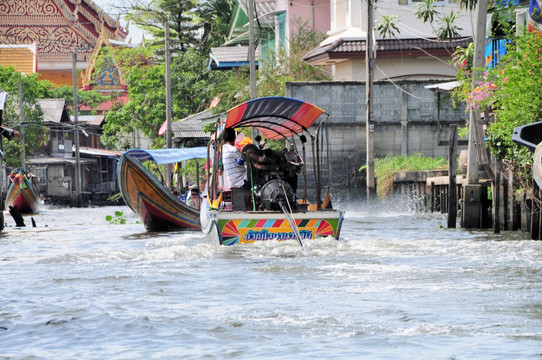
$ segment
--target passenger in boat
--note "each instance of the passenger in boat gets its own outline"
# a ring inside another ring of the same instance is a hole
[[[193,187],[190,191],[190,196],[187,201],[187,205],[191,206],[199,210],[200,209],[201,201],[201,197],[200,192],[198,187]]]
[[[234,128],[225,128],[223,135],[224,142],[222,150],[222,161],[224,172],[224,190],[229,190],[233,187],[242,187],[247,179],[246,174],[246,169],[244,165],[244,161],[242,158],[241,153],[235,146],[235,142],[236,136]]]

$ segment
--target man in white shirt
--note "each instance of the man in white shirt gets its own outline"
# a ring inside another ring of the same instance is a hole
[[[242,187],[247,179],[246,174],[246,169],[244,165],[244,162],[241,157],[241,153],[234,145],[236,136],[234,128],[225,128],[223,135],[224,143],[222,149],[222,161],[224,172],[224,190],[229,190],[233,187]]]

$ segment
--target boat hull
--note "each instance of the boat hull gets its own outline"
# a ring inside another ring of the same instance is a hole
[[[23,214],[29,214],[38,213],[40,210],[39,197],[34,189],[33,189],[31,181],[24,177],[22,177],[22,181],[18,178],[10,184],[6,195],[5,208],[9,209],[10,206],[15,207]]]
[[[221,245],[231,245],[271,240],[296,240],[296,236],[283,212],[255,212],[233,211],[212,210],[202,209],[202,226],[204,233],[213,234]],[[293,212],[292,216],[298,229],[302,241],[323,237],[330,236],[338,240],[343,219],[343,212],[336,210],[323,210],[319,211]],[[204,211],[208,211],[205,216]]]
[[[187,205],[172,194],[146,167],[130,156],[124,155],[119,159],[118,172],[118,176],[120,191],[127,205],[139,216],[145,227],[149,231],[195,230],[201,230],[199,211]]]

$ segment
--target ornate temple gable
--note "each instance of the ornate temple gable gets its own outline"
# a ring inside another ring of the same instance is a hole
[[[15,19],[23,23],[36,24],[36,20],[39,20],[64,18],[66,16],[54,1],[45,0],[33,1],[9,0],[2,0],[0,3],[0,16],[7,21],[14,21]],[[71,15],[70,21],[74,21],[75,17]],[[51,22],[53,20],[47,20],[47,22]]]
[[[71,62],[74,49],[78,48],[80,56],[89,58],[98,41],[100,34],[105,32],[106,36],[110,38],[123,41],[127,34],[117,21],[101,11],[97,5],[91,0],[0,0],[0,43],[9,44],[30,44],[36,42],[38,50],[38,59],[40,63],[64,63]]]
[[[96,61],[103,48],[111,48],[115,46],[110,41],[104,30],[98,40],[91,57],[83,79],[83,85],[88,89],[97,89],[101,91],[116,90],[125,90],[125,80],[122,73],[118,69],[112,58],[107,59],[103,70],[100,74],[96,72]]]

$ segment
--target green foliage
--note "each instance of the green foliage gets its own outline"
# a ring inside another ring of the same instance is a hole
[[[436,32],[438,39],[443,40],[450,40],[455,39],[460,37],[459,31],[463,29],[454,24],[457,20],[459,13],[454,13],[452,10],[451,13],[439,19],[439,27]]]
[[[200,25],[202,26],[201,41],[201,52],[206,54],[209,53],[211,47],[221,46],[225,42],[229,29],[233,6],[233,0],[216,0],[212,1],[206,1],[198,5],[196,12]]]
[[[118,135],[129,133],[135,128],[140,129],[143,134],[154,139],[158,138],[158,131],[165,118],[165,88],[164,83],[165,67],[152,61],[152,48],[143,46],[138,48],[118,49],[111,50],[111,54],[120,70],[123,74],[128,87],[128,95],[130,100],[123,106],[117,104],[106,115],[106,123],[103,128],[104,133],[102,140],[108,146],[124,150],[131,148],[131,144],[118,144]]]
[[[458,18],[459,14],[452,11],[448,14],[442,14],[436,9],[440,6],[437,0],[421,0],[417,5],[415,13],[416,17],[426,23],[430,23],[432,27],[434,22],[437,21],[438,28],[433,28],[438,39],[443,41],[456,39],[462,36],[458,33],[463,29],[454,24]],[[476,5],[477,0],[459,0],[461,8],[466,7],[471,12]]]
[[[126,19],[133,22],[153,35],[153,43],[162,45],[158,52],[163,52],[165,33],[165,22],[168,21],[170,29],[171,53],[183,53],[191,49],[207,54],[212,46],[218,46],[222,44],[228,32],[233,6],[233,0],[213,0],[202,2],[191,0],[159,0],[149,2],[145,5],[135,2],[131,4]]]
[[[110,224],[126,224],[126,220],[124,217],[124,212],[122,211],[115,211],[114,215],[106,215],[105,220]]]
[[[440,14],[436,9],[435,4],[436,0],[423,0],[418,3],[416,9],[415,14],[417,18],[422,20],[424,23],[428,22],[432,23]]]
[[[52,90],[52,84],[48,81],[38,81],[38,74],[26,75],[18,72],[12,67],[0,67],[0,91],[7,92],[8,96],[3,113],[3,124],[8,127],[19,131],[21,130],[20,109],[19,84],[22,81],[23,99],[23,120],[25,143],[25,153],[27,157],[33,154],[33,150],[38,148],[46,139],[45,130],[42,123],[43,113],[41,109],[38,105],[36,99],[42,98]],[[22,149],[20,137],[9,140],[3,139],[2,141],[6,164],[9,167],[15,167],[20,166],[21,162]]]
[[[397,15],[383,15],[379,23],[375,28],[384,39],[388,37],[393,38],[401,32],[400,31],[397,25],[398,17]]]
[[[103,94],[96,90],[83,91],[78,89],[77,92],[77,98],[79,107],[85,106],[91,108],[90,114],[94,115],[98,113],[97,111],[98,105],[106,101],[110,100],[113,96],[107,96]],[[72,115],[73,113],[73,88],[66,85],[61,85],[61,86],[51,89],[46,96],[52,98],[64,98],[67,108]]]
[[[117,202],[121,200],[122,198],[122,193],[118,192],[120,193],[117,193],[106,199],[109,201],[113,202]]]
[[[452,93],[452,99],[465,103],[467,100],[472,89],[472,77],[473,65],[474,47],[474,43],[470,43],[467,48],[457,47],[452,56],[452,63],[457,70],[456,77],[460,85],[454,89]]]
[[[206,175],[205,163],[208,159],[191,159],[182,163],[182,167],[179,167],[178,172],[179,175],[184,175],[192,182],[196,183],[198,179],[198,170],[199,172],[199,183],[206,182]],[[199,170],[197,169],[199,165]]]
[[[514,127],[523,125],[542,120],[542,94],[540,90],[542,83],[542,39],[538,34],[525,31],[507,48],[507,52],[500,60],[499,66],[489,72],[487,76],[495,85],[496,89],[493,93],[494,97],[494,111],[496,122],[490,124],[487,135],[490,150],[497,158],[505,160],[514,166],[514,172],[521,174],[526,181],[532,176],[530,171],[525,172],[526,164],[532,164],[532,156],[525,147],[521,147],[512,141],[512,136]]]
[[[157,134],[166,117],[166,111],[165,66],[156,55],[152,46],[138,48],[120,49],[113,49],[109,55],[115,59],[115,63],[119,65],[128,87],[129,101],[123,106],[118,106],[107,113],[106,123],[102,140],[109,146],[121,149],[128,149],[132,147],[129,143],[119,144],[118,137],[122,134],[129,134],[135,128],[140,129],[143,134],[152,138],[156,147],[163,146],[163,137]],[[202,111],[206,109],[217,92],[217,85],[226,82],[227,73],[209,71],[208,66],[208,57],[191,49],[186,52],[172,57],[171,69],[172,115],[174,121]]]
[[[528,149],[517,144],[512,141],[512,134],[515,127],[542,120],[542,94],[539,90],[542,83],[542,64],[539,60],[542,56],[542,39],[538,34],[525,31],[514,38],[507,47],[507,52],[500,60],[498,66],[489,70],[472,68],[472,51],[468,49],[457,50],[454,56],[454,62],[459,68],[457,77],[460,82],[460,87],[454,90],[454,97],[479,110],[490,109],[494,116],[495,122],[490,123],[486,136],[487,140],[486,144],[497,159],[502,160],[510,166],[515,174],[519,175],[522,186],[527,186],[532,177],[532,155]],[[472,76],[477,76],[476,86],[472,90]]]
[[[448,161],[440,157],[436,158],[422,157],[419,153],[411,156],[399,155],[393,155],[389,154],[384,158],[376,158],[374,162],[374,168],[375,176],[378,180],[377,194],[379,198],[384,198],[390,194],[393,189],[393,174],[396,172],[447,169]],[[365,165],[358,170],[363,171],[366,167]]]

